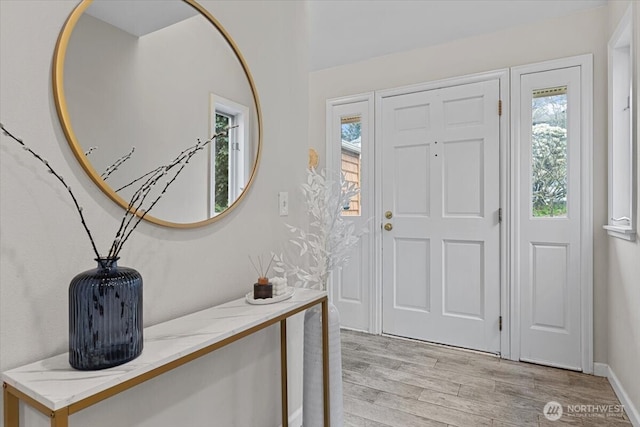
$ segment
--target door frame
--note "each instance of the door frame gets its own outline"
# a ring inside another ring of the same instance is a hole
[[[325,137],[325,169],[332,171],[341,171],[341,164],[336,164],[336,152],[339,148],[334,146],[332,138],[333,124],[332,122],[333,108],[337,106],[345,105],[362,102],[366,102],[368,118],[367,128],[370,142],[373,145],[370,150],[371,155],[362,162],[361,166],[368,169],[372,181],[368,187],[368,192],[360,194],[370,200],[371,211],[375,211],[376,207],[375,200],[376,196],[375,187],[375,173],[374,158],[376,155],[374,148],[375,144],[375,129],[374,124],[375,120],[374,109],[374,92],[369,92],[349,96],[329,99],[326,102],[325,124],[326,122]],[[375,249],[374,237],[376,233],[375,225],[375,221],[370,221],[367,225],[368,235],[372,237],[369,246],[369,251],[367,255],[370,261],[370,278],[374,277],[374,271],[377,260]],[[368,286],[363,288],[369,292],[369,306],[368,333],[380,334],[371,328],[375,324],[374,315],[376,308],[373,301],[374,289],[373,281]],[[328,286],[328,290],[330,301],[334,301],[333,286]]]
[[[509,311],[510,291],[507,285],[510,272],[507,256],[509,252],[510,213],[511,203],[509,197],[511,193],[508,180],[509,152],[508,140],[509,134],[509,69],[501,69],[492,71],[450,78],[375,92],[375,109],[374,156],[375,160],[374,173],[374,185],[375,191],[374,206],[374,219],[375,229],[373,246],[375,251],[374,274],[374,284],[371,295],[372,309],[372,322],[370,326],[371,333],[382,335],[382,225],[383,221],[382,208],[382,178],[380,173],[382,166],[382,147],[380,138],[382,134],[382,119],[381,115],[383,99],[389,97],[491,80],[499,80],[499,98],[502,102],[502,114],[499,121],[499,150],[500,180],[499,197],[503,220],[500,225],[500,313],[503,327],[500,333],[501,358],[510,358],[510,315]]]
[[[578,66],[580,67],[581,89],[581,208],[581,255],[580,287],[581,293],[581,347],[582,369],[583,373],[593,373],[593,194],[593,180],[592,176],[593,164],[593,54],[582,55],[520,66],[511,68],[511,115],[512,119],[511,136],[510,171],[509,180],[511,184],[517,183],[519,179],[519,159],[520,103],[520,77],[525,74]],[[517,249],[518,238],[517,221],[510,221],[509,262],[512,266],[509,277],[512,287],[510,302],[510,311],[515,314],[511,317],[511,337],[510,360],[520,360],[520,328],[521,324],[519,315],[520,285],[518,278]],[[517,213],[515,193],[517,186],[511,185],[510,195],[510,212]]]

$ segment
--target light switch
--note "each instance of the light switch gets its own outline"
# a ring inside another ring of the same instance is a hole
[[[279,192],[279,215],[282,216],[288,216],[289,209],[288,196],[288,192]]]

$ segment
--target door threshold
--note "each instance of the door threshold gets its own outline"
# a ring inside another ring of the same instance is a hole
[[[555,363],[550,361],[521,358],[518,362],[525,363],[540,366],[548,367],[558,369],[582,373],[584,371],[579,367],[574,367],[566,365],[560,364]]]
[[[444,348],[458,350],[470,353],[500,358],[500,353],[495,353],[468,348],[445,344],[435,342],[427,341],[411,338],[399,336],[386,333],[382,333],[381,336],[407,341],[426,344]]]

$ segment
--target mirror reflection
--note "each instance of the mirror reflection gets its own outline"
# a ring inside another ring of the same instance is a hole
[[[129,185],[159,166],[167,164],[199,139],[203,141],[226,127],[233,127],[226,137],[219,137],[203,151],[194,156],[175,182],[150,213],[157,222],[166,225],[204,224],[224,212],[241,197],[253,176],[259,150],[259,128],[258,105],[251,78],[236,52],[216,26],[194,6],[179,0],[143,1],[118,1],[98,0],[91,3],[79,17],[70,35],[64,59],[63,94],[58,94],[68,113],[67,135],[76,154],[92,177],[109,195],[125,207],[137,185]]]

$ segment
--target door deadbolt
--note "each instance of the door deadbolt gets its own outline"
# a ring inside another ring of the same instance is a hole
[[[391,231],[393,227],[391,223],[387,223],[384,225],[384,229],[387,231]]]
[[[394,216],[393,215],[391,211],[386,211],[385,214],[385,218],[390,219]]]

